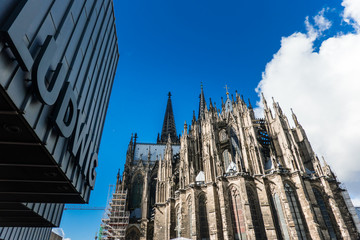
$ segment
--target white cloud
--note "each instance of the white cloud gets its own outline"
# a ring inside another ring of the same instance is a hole
[[[343,15],[344,19],[347,23],[352,23],[357,30],[360,30],[360,1],[356,0],[343,0],[342,4],[341,5],[345,8],[344,11]]]
[[[328,9],[322,9],[314,18],[313,16],[314,24],[310,23],[309,17],[306,17],[305,22],[307,33],[308,37],[314,40],[318,37],[322,35],[323,32],[330,28],[332,24],[330,20],[329,20],[324,16],[325,12]]]
[[[324,9],[314,19],[315,25],[310,24],[308,18],[306,19],[307,33],[295,33],[290,36],[281,38],[281,48],[267,65],[261,81],[257,90],[263,92],[268,101],[273,95],[288,116],[290,116],[290,108],[293,108],[306,132],[315,152],[319,155],[323,155],[338,177],[340,181],[344,182],[355,202],[360,202],[360,155],[358,150],[360,146],[360,88],[360,33],[340,34],[322,41],[318,52],[314,51],[313,44],[317,37],[331,26],[331,22],[324,17]],[[343,18],[351,20],[353,24],[360,26],[360,0],[345,0],[342,4],[345,8]]]
[[[324,14],[326,9],[322,9],[314,18],[315,24],[321,32],[322,32],[330,28],[332,24],[328,19],[324,17]]]

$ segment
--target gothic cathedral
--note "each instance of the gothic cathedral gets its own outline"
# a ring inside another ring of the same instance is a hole
[[[157,240],[180,239],[242,239],[309,239],[359,239],[360,225],[347,191],[341,188],[335,176],[326,162],[321,163],[313,151],[304,130],[293,113],[294,128],[290,127],[287,117],[283,113],[278,103],[273,102],[273,113],[263,97],[264,119],[256,118],[251,104],[247,105],[237,93],[235,99],[229,97],[229,93],[219,109],[210,100],[209,107],[206,103],[202,86],[201,88],[198,118],[194,115],[190,126],[185,122],[182,136],[177,136],[170,92],[168,99],[162,131],[157,139],[157,143],[141,143],[137,141],[137,135],[131,137],[126,156],[126,162],[123,175],[122,188],[128,190],[126,208],[130,213],[129,224],[126,231],[126,239]]]

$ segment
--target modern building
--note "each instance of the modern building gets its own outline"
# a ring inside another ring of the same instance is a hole
[[[37,240],[50,238],[51,227],[59,225],[63,209],[64,203],[87,203],[91,192],[94,187],[98,162],[97,155],[106,113],[119,55],[116,34],[113,4],[112,0],[48,0],[44,1],[34,0],[2,0],[0,10],[0,179],[0,239],[16,239]]]
[[[158,138],[157,143],[139,143],[136,136],[131,138],[127,151],[122,184],[122,188],[128,191],[127,208],[130,213],[130,219],[126,234],[128,239],[249,239],[358,239],[360,230],[359,220],[346,190],[341,188],[337,179],[326,162],[321,163],[312,149],[304,130],[296,116],[292,114],[295,127],[291,127],[279,104],[274,101],[272,110],[268,107],[267,102],[263,99],[265,117],[261,119],[255,117],[251,104],[247,105],[237,93],[235,99],[227,94],[226,101],[218,108],[211,103],[206,105],[203,88],[201,88],[198,118],[194,115],[190,126],[185,121],[182,137],[177,137],[170,95],[168,99],[162,133]]]

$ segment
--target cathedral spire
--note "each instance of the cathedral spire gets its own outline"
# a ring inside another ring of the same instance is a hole
[[[199,105],[199,112],[198,119],[200,119],[204,118],[205,114],[204,115],[205,111],[206,104],[204,94],[202,81],[201,84],[201,93],[199,97],[200,98]]]
[[[172,142],[174,143],[178,142],[178,139],[176,131],[174,116],[172,106],[171,98],[171,94],[169,91],[168,96],[167,106],[166,108],[164,120],[162,130],[160,141],[162,143],[166,143],[169,135],[170,135]]]

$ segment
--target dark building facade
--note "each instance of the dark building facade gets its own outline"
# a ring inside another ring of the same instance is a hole
[[[95,183],[99,145],[109,99],[119,57],[112,0],[2,0],[0,10],[0,183],[0,231],[0,239],[49,239],[51,227],[59,226],[64,203],[87,203]]]

